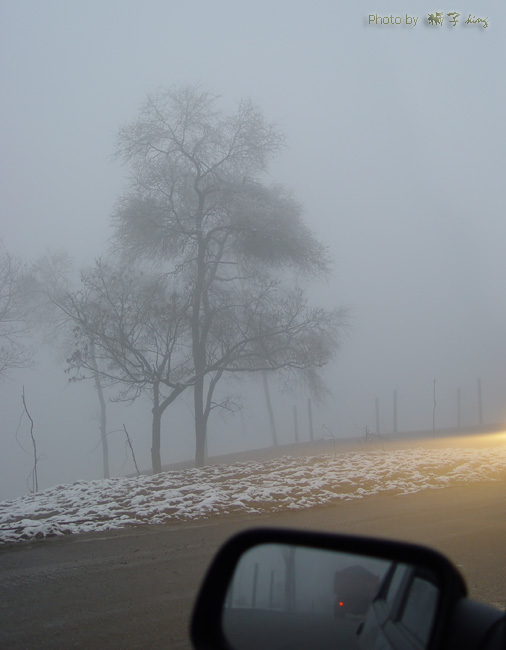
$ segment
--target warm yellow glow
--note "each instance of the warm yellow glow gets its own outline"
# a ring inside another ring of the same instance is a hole
[[[443,443],[450,446],[467,447],[487,447],[502,446],[506,445],[506,430],[489,433],[481,433],[451,436],[439,438],[439,444]]]
[[[391,444],[406,447],[415,447],[444,448],[490,448],[496,447],[500,448],[506,446],[506,427],[505,429],[486,433],[480,432],[473,433],[473,432],[460,434],[456,433],[449,433],[445,435],[440,432],[435,436],[424,436],[423,438],[398,440]]]

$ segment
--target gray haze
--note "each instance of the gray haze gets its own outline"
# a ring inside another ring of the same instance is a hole
[[[110,234],[109,218],[127,171],[111,159],[118,127],[133,120],[147,92],[181,83],[197,84],[223,97],[223,105],[233,107],[240,98],[251,97],[286,134],[288,147],[271,168],[272,180],[288,185],[305,207],[309,226],[329,247],[336,261],[333,280],[310,289],[314,302],[327,306],[348,305],[353,322],[337,363],[326,372],[333,397],[315,413],[315,433],[320,437],[328,428],[338,436],[360,435],[375,427],[374,399],[379,397],[382,432],[392,429],[392,392],[398,391],[398,429],[432,428],[434,379],[437,397],[436,425],[456,426],[457,386],[462,389],[462,424],[478,423],[477,378],[482,378],[484,418],[490,423],[506,420],[506,312],[504,258],[506,231],[504,184],[506,140],[506,10],[503,2],[457,1],[446,10],[461,12],[458,27],[430,27],[423,21],[438,8],[429,2],[356,2],[346,6],[336,1],[226,1],[118,0],[77,2],[3,0],[0,4],[1,237],[7,250],[29,261],[48,250],[66,250],[80,267],[106,251]],[[38,368],[16,373],[0,389],[0,500],[24,494],[31,463],[28,428],[24,419],[16,436],[24,384],[38,442],[40,486],[101,476],[96,398],[91,385],[69,385],[56,351],[40,347]],[[259,381],[242,383],[245,408],[241,416],[225,420],[213,416],[209,426],[209,453],[262,446],[268,442],[268,424]],[[194,445],[189,395],[164,416],[163,462],[192,458]],[[150,415],[147,401],[129,407],[111,406],[109,429],[129,428],[142,466],[149,467]],[[306,394],[276,396],[276,413],[283,442],[292,438],[291,405],[299,401],[301,438],[307,437]],[[132,472],[120,432],[111,434],[111,473]],[[419,17],[418,25],[369,25],[368,14]],[[468,14],[489,18],[489,28],[463,24]]]

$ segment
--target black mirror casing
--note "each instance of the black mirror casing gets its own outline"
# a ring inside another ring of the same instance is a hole
[[[430,572],[437,577],[440,593],[437,614],[428,650],[435,650],[441,646],[441,640],[444,636],[447,622],[456,603],[465,598],[467,591],[464,580],[456,568],[441,554],[427,547],[381,539],[284,529],[253,529],[239,534],[231,539],[220,549],[208,570],[195,605],[190,626],[191,640],[196,650],[235,650],[228,644],[222,628],[222,619],[225,601],[235,569],[241,557],[253,547],[265,544],[274,544],[305,547],[312,549],[335,551],[414,565]]]

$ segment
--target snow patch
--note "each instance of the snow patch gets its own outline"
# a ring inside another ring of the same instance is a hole
[[[359,452],[298,458],[288,456],[265,462],[246,462],[167,472],[156,475],[85,482],[78,481],[70,485],[59,485],[39,493],[0,503],[0,543],[39,539],[50,536],[91,532],[144,524],[162,524],[180,520],[194,520],[231,514],[267,513],[310,508],[385,493],[402,495],[464,483],[498,480],[504,476],[506,465],[506,449],[495,448],[482,449],[419,449]]]

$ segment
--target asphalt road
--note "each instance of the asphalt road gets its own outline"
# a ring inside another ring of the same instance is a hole
[[[460,568],[468,583],[472,596],[489,604],[506,607],[506,559],[504,548],[506,537],[506,481],[454,487],[406,496],[380,496],[345,502],[333,507],[286,513],[278,516],[212,520],[196,524],[145,527],[105,534],[82,535],[0,547],[0,647],[12,650],[90,648],[190,648],[187,629],[192,603],[208,563],[219,545],[236,531],[256,525],[288,526],[391,537],[428,544],[446,553]]]

